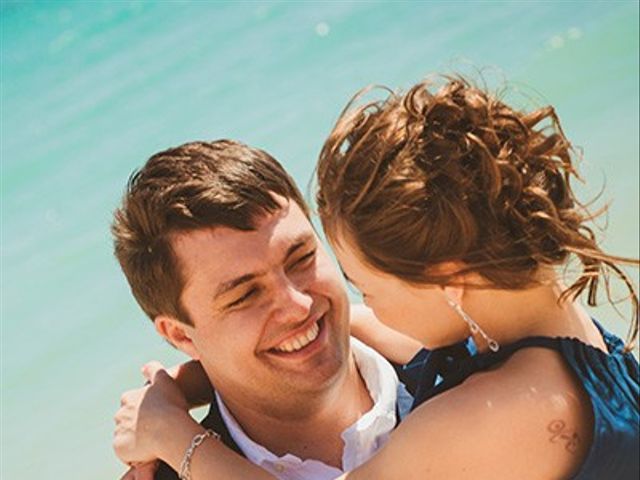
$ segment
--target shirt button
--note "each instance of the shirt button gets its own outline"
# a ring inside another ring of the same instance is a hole
[[[284,472],[285,470],[285,466],[281,464],[276,464],[275,467],[276,471],[280,473]]]

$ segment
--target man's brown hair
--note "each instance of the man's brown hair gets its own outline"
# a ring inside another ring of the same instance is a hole
[[[607,270],[619,276],[629,288],[634,310],[629,340],[636,338],[638,327],[638,298],[632,283],[617,263],[638,264],[638,260],[616,257],[602,251],[587,223],[592,217],[576,198],[570,184],[571,178],[577,176],[573,163],[574,151],[563,132],[553,107],[546,107],[527,113],[515,110],[499,99],[461,77],[445,78],[439,89],[428,81],[419,83],[404,94],[390,92],[386,98],[362,105],[355,102],[366,90],[355,96],[341,116],[322,149],[317,170],[319,214],[329,239],[335,241],[337,232],[353,240],[366,262],[377,269],[413,283],[446,284],[455,280],[428,267],[447,261],[463,261],[469,271],[479,273],[495,287],[507,289],[526,288],[534,284],[539,267],[562,265],[573,254],[581,261],[583,271],[564,293],[564,297],[575,297],[587,290],[589,304],[595,305],[599,280]]]
[[[247,231],[255,229],[256,221],[262,216],[273,212],[280,208],[273,194],[295,201],[308,217],[308,209],[294,182],[279,163],[267,153],[232,140],[220,140],[212,142],[191,142],[153,155],[142,168],[130,177],[121,205],[115,212],[112,227],[116,256],[130,285],[133,294],[143,310],[152,320],[162,313],[188,324],[193,324],[179,301],[185,280],[171,243],[171,235],[203,228],[222,226]]]

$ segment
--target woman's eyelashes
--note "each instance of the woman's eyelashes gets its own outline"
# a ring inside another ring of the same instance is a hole
[[[370,295],[369,295],[358,288],[349,278],[345,276],[347,286],[349,290],[353,293],[357,295],[360,295],[362,299],[365,303],[370,299]]]

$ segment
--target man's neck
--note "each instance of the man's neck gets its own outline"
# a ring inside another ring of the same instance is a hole
[[[299,408],[290,415],[270,415],[255,409],[245,408],[241,405],[225,405],[247,435],[254,441],[279,456],[284,456],[287,452],[303,459],[312,458],[338,468],[342,466],[343,443],[341,434],[364,414],[373,407],[373,401],[351,355],[342,376],[325,392],[305,400],[306,415],[300,415]]]

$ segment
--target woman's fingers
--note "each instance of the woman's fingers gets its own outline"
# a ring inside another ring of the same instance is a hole
[[[156,375],[159,371],[164,371],[165,367],[158,361],[151,361],[142,366],[142,373],[145,378],[148,382],[153,382]]]

